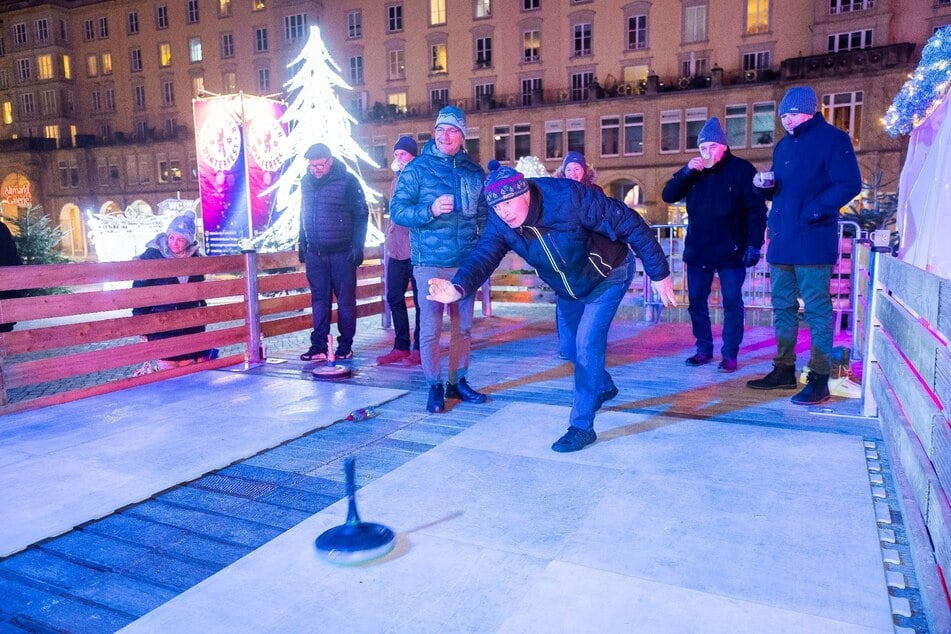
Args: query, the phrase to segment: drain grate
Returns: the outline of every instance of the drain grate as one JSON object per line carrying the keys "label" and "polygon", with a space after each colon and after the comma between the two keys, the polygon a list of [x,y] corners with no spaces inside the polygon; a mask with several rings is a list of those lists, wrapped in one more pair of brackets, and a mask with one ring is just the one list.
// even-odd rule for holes
{"label": "drain grate", "polygon": [[254,499],[274,489],[276,485],[271,483],[219,475],[208,475],[190,484],[189,486],[200,489],[217,492],[250,499]]}

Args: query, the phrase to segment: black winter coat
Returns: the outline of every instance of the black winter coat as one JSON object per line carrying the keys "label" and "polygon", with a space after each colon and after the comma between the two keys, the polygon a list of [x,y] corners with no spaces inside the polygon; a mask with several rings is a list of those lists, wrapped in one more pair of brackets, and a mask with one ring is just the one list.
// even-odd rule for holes
{"label": "black winter coat", "polygon": [[727,150],[721,160],[711,168],[698,170],[685,166],[673,175],[663,189],[662,198],[666,203],[674,203],[685,198],[689,218],[683,256],[684,262],[695,265],[722,268],[743,268],[742,257],[748,245],[760,250],[764,242],[767,211],[764,196],[752,183],[756,170],[752,164]]}
{"label": "black winter coat", "polygon": [[299,246],[300,251],[321,255],[336,254],[350,252],[361,262],[368,221],[368,208],[363,190],[355,176],[349,173],[344,163],[335,159],[327,175],[319,179],[308,172],[302,177]]}
{"label": "black winter coat", "polygon": [[[4,223],[0,222],[0,266],[13,266],[22,264],[13,236],[9,229]],[[0,299],[10,299],[23,296],[23,292],[18,290],[13,291],[0,291]],[[10,323],[0,324],[0,332],[8,332],[12,330],[15,323]]]}

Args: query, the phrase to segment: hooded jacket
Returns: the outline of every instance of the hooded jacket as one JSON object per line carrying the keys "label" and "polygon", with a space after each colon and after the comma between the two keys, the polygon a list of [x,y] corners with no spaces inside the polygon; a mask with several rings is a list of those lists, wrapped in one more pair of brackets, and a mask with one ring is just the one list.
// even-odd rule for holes
{"label": "hooded jacket", "polygon": [[840,210],[861,191],[861,177],[851,140],[846,133],[828,124],[818,112],[813,118],[801,124],[779,141],[773,155],[774,188],[763,189],[765,196],[773,201],[768,217],[770,243],[766,258],[771,264],[802,265],[835,264],[838,256],[838,221]]}
{"label": "hooded jacket", "polygon": [[[414,266],[457,267],[474,247],[485,225],[488,215],[488,207],[483,194],[484,170],[461,149],[454,156],[447,156],[437,149],[434,141],[430,140],[423,148],[419,156],[409,163],[400,173],[391,204],[391,221],[410,228],[411,261]],[[455,195],[455,208],[453,212],[434,217],[430,208],[435,198],[448,193]]]}
{"label": "hooded jacket", "polygon": [[641,217],[619,201],[606,196],[596,189],[567,179],[543,178],[529,178],[528,182],[531,199],[527,220],[518,228],[511,228],[495,214],[490,215],[484,235],[451,281],[460,286],[465,296],[474,293],[495,269],[509,250],[514,251],[535,268],[538,276],[550,286],[558,296],[568,299],[582,299],[592,292],[614,269],[626,262],[629,244],[640,258],[649,277],[654,281],[663,279],[669,275],[667,259],[650,228]]}
{"label": "hooded jacket", "polygon": [[760,250],[764,242],[766,222],[766,207],[763,194],[751,184],[756,171],[751,163],[733,155],[728,148],[719,162],[707,169],[695,170],[685,166],[673,175],[663,189],[662,198],[666,203],[674,203],[685,198],[689,219],[684,248],[683,259],[688,264],[721,268],[743,268],[742,257],[748,245]]}
{"label": "hooded jacket", "polygon": [[368,209],[363,190],[355,176],[349,173],[344,163],[335,159],[325,177],[317,178],[308,171],[301,179],[300,244],[300,251],[320,255],[326,255],[352,252],[361,262],[368,222]]}

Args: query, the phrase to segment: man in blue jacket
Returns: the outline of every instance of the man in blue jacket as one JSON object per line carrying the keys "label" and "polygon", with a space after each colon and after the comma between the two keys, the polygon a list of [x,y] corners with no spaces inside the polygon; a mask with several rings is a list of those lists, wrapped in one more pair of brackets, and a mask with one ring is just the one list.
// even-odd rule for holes
{"label": "man in blue jacket", "polygon": [[777,347],[773,370],[766,377],[746,383],[750,388],[762,390],[796,388],[795,370],[799,304],[797,299],[802,297],[811,340],[808,381],[805,388],[792,397],[792,402],[805,405],[821,403],[829,399],[828,381],[831,367],[830,358],[833,345],[833,315],[830,291],[831,275],[838,256],[838,221],[840,210],[861,191],[861,175],[850,138],[846,133],[827,123],[819,111],[816,93],[811,87],[797,86],[789,89],[779,105],[779,115],[787,134],[774,148],[772,168],[774,179],[772,187],[758,172],[752,183],[773,201],[768,218],[770,242],[766,257],[770,267],[771,292]]}
{"label": "man in blue jacket", "polygon": [[[465,153],[466,117],[458,107],[446,106],[437,114],[433,139],[426,143],[418,157],[407,165],[400,174],[391,203],[391,221],[410,228],[410,247],[413,273],[419,289],[432,277],[451,277],[475,245],[486,222],[488,211],[482,191],[484,171]],[[451,327],[447,382],[444,389],[439,341],[442,326],[443,306],[424,297],[422,292],[419,296],[420,333],[419,338],[421,363],[429,388],[427,410],[434,413],[444,412],[446,398],[457,398],[467,402],[482,403],[487,397],[472,388],[467,382],[474,303],[473,295],[450,308]]]}
{"label": "man in blue jacket", "polygon": [[663,189],[662,198],[666,203],[675,203],[685,198],[689,221],[685,241],[683,260],[687,266],[689,313],[696,342],[696,353],[685,360],[688,366],[702,366],[713,360],[714,345],[708,303],[714,275],[719,276],[724,314],[722,356],[719,368],[723,372],[734,372],[737,368],[737,358],[744,331],[744,308],[742,288],[746,275],[745,267],[753,267],[760,259],[760,250],[765,239],[766,207],[762,194],[752,186],[751,181],[756,171],[752,164],[732,154],[718,117],[711,117],[697,136],[701,156],[694,157],[670,179]]}
{"label": "man in blue jacket", "polygon": [[299,245],[299,260],[304,263],[311,294],[313,330],[310,337],[310,347],[299,359],[306,361],[321,361],[327,358],[333,294],[337,297],[339,335],[336,359],[348,359],[352,357],[352,345],[356,330],[356,271],[363,260],[368,218],[368,208],[363,190],[355,176],[349,172],[344,164],[335,160],[328,146],[317,142],[306,151],[305,156],[309,161],[308,172],[301,178],[301,201]]}
{"label": "man in blue jacket", "polygon": [[597,189],[570,180],[549,178],[525,179],[521,173],[509,167],[491,168],[485,184],[485,196],[494,211],[478,244],[459,267],[450,281],[436,276],[428,280],[429,299],[448,304],[471,297],[511,249],[527,261],[560,298],[559,331],[571,339],[566,351],[574,364],[574,399],[568,431],[551,446],[557,452],[575,452],[596,441],[593,418],[602,404],[619,393],[605,367],[608,328],[634,275],[634,260],[629,244],[641,259],[654,288],[665,305],[676,305],[666,257],[644,219],[620,202],[606,196]]}

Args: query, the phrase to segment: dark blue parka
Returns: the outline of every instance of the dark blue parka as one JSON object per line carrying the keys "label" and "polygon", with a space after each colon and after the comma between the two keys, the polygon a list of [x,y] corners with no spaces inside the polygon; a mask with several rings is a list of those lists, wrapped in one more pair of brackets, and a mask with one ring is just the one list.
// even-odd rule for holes
{"label": "dark blue parka", "polygon": [[775,187],[763,190],[764,194],[773,201],[768,217],[770,243],[766,259],[772,264],[801,265],[834,264],[838,256],[838,221],[841,208],[854,198],[861,190],[861,175],[850,138],[846,133],[828,124],[818,112],[813,118],[801,124],[779,141],[774,151],[772,170],[775,176]]}
{"label": "dark blue parka", "polygon": [[[461,149],[454,156],[447,156],[437,149],[431,139],[423,148],[419,156],[409,163],[399,175],[391,203],[390,215],[393,222],[410,228],[411,261],[414,266],[457,267],[476,244],[489,214],[483,193],[484,170]],[[432,202],[439,196],[453,192],[455,199],[454,212],[434,217],[431,211]]]}
{"label": "dark blue parka", "polygon": [[683,260],[688,264],[720,268],[743,268],[742,257],[747,247],[751,246],[758,250],[762,247],[765,238],[766,208],[764,197],[751,183],[756,169],[751,163],[734,155],[727,149],[721,160],[709,169],[695,170],[685,166],[673,175],[663,189],[662,198],[666,203],[674,203],[685,198],[689,221],[685,241]]}
{"label": "dark blue parka", "polygon": [[669,276],[667,259],[650,228],[641,217],[619,201],[606,196],[597,189],[567,179],[533,178],[528,180],[531,199],[528,217],[521,227],[512,229],[495,214],[490,214],[484,235],[451,281],[460,286],[466,296],[476,291],[498,265],[509,250],[514,251],[536,269],[537,274],[561,297],[569,299],[585,298],[616,267],[622,265],[628,254],[628,244],[641,259],[650,279],[657,281]]}
{"label": "dark blue parka", "polygon": [[368,219],[368,209],[363,190],[355,176],[349,173],[344,163],[335,159],[325,177],[317,178],[308,171],[301,179],[300,251],[321,255],[326,255],[352,252],[357,260],[362,261],[363,246],[365,241]]}

